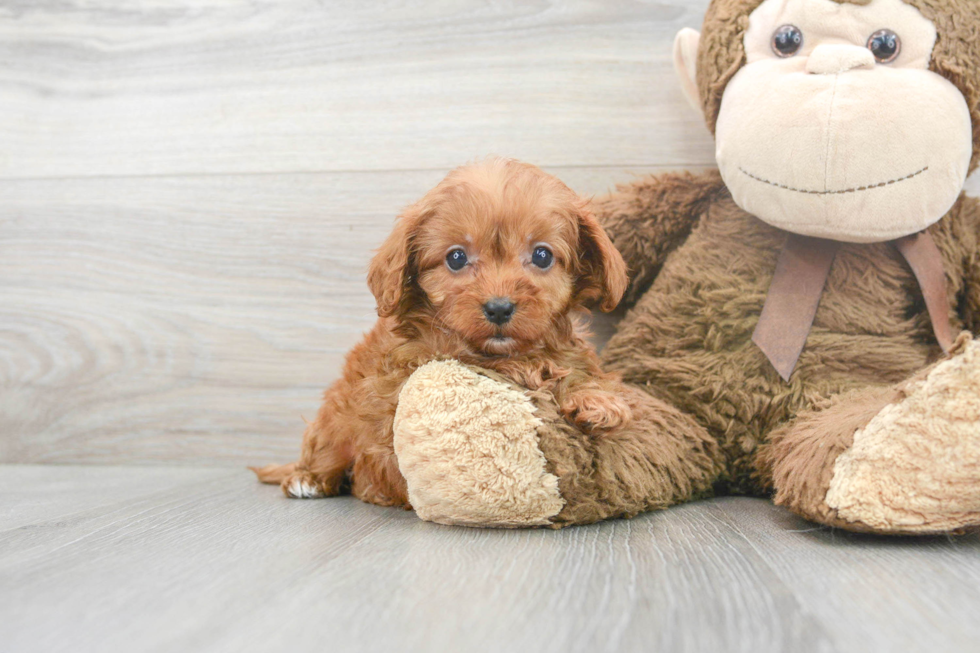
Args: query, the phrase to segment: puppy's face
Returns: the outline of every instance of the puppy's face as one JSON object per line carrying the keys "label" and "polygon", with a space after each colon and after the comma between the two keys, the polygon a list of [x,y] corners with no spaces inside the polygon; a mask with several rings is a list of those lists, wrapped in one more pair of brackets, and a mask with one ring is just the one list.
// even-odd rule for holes
{"label": "puppy's face", "polygon": [[556,320],[583,301],[605,297],[604,309],[614,307],[626,287],[624,262],[581,200],[561,182],[532,166],[508,160],[493,160],[487,163],[458,169],[401,218],[393,237],[406,252],[402,271],[386,282],[397,285],[396,292],[387,294],[397,305],[384,305],[385,288],[376,288],[380,270],[393,258],[385,254],[386,242],[373,263],[369,280],[379,300],[379,312],[418,309],[423,302],[434,327],[455,331],[476,351],[492,355],[506,355],[528,350],[554,330]]}
{"label": "puppy's face", "polygon": [[574,223],[556,211],[568,212],[571,207],[557,206],[551,197],[531,195],[525,192],[472,187],[456,189],[455,197],[445,203],[420,229],[417,241],[418,283],[432,306],[437,322],[463,336],[473,348],[492,354],[509,354],[532,346],[547,334],[555,318],[569,311],[574,289],[577,248]]}

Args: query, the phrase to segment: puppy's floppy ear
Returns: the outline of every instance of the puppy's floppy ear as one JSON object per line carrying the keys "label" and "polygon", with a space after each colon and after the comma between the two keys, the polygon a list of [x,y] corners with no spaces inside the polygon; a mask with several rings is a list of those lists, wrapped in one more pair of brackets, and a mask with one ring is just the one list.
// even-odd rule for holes
{"label": "puppy's floppy ear", "polygon": [[579,273],[577,298],[581,301],[601,300],[600,309],[606,312],[612,311],[619,304],[628,284],[627,269],[624,260],[596,218],[586,200],[582,200],[577,212],[579,227]]}
{"label": "puppy's floppy ear", "polygon": [[376,298],[378,315],[383,318],[395,315],[411,283],[411,249],[414,234],[421,222],[422,211],[418,203],[407,208],[397,219],[394,230],[378,249],[369,266],[367,281],[370,290]]}

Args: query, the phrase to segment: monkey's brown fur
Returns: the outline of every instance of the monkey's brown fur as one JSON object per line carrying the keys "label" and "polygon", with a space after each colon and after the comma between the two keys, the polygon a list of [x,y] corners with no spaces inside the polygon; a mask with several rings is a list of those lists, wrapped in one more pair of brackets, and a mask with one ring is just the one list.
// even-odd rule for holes
{"label": "monkey's brown fur", "polygon": [[[771,432],[801,413],[842,393],[870,387],[888,387],[910,377],[941,356],[914,277],[896,250],[888,244],[843,246],[836,259],[802,357],[789,384],[783,381],[751,339],[786,235],[745,213],[733,203],[716,172],[703,175],[662,176],[639,181],[597,204],[602,221],[630,267],[636,270],[632,297],[640,297],[603,352],[604,366],[684,411],[695,415],[718,439],[726,453],[728,471],[720,478],[731,492],[759,493],[769,486],[769,477],[756,466],[755,453]],[[930,230],[944,256],[955,328],[980,329],[980,212],[977,201],[963,196],[951,212]],[[663,244],[684,240],[674,251]]]}

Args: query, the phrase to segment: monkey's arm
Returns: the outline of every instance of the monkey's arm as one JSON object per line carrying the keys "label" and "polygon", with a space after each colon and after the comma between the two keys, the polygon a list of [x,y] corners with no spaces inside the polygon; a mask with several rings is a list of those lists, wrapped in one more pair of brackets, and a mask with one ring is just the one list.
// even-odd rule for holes
{"label": "monkey's arm", "polygon": [[622,255],[629,269],[631,283],[623,302],[633,303],[654,279],[668,254],[683,242],[706,207],[725,187],[718,171],[712,170],[702,174],[670,173],[644,177],[628,184],[620,185],[615,192],[595,199],[594,204],[597,217]]}

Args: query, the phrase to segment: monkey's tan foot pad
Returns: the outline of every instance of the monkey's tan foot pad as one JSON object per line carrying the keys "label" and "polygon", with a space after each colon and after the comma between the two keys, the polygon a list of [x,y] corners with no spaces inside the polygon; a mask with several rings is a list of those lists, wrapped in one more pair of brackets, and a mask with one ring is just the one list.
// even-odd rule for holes
{"label": "monkey's tan foot pad", "polygon": [[410,502],[421,519],[446,524],[489,527],[522,527],[546,525],[564,506],[558,487],[558,478],[546,470],[547,461],[538,444],[537,430],[541,422],[535,415],[535,406],[527,396],[517,388],[489,378],[455,361],[435,361],[418,368],[402,389],[394,422],[394,446],[400,470],[407,482]]}
{"label": "monkey's tan foot pad", "polygon": [[934,368],[924,380],[912,382],[906,389],[902,400],[884,408],[863,428],[856,432],[852,446],[837,458],[826,502],[844,521],[860,523],[879,531],[914,534],[941,533],[980,525],[980,342],[974,341],[958,347],[958,353]]}

